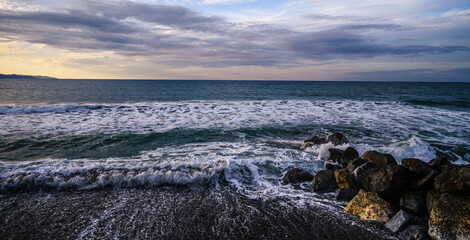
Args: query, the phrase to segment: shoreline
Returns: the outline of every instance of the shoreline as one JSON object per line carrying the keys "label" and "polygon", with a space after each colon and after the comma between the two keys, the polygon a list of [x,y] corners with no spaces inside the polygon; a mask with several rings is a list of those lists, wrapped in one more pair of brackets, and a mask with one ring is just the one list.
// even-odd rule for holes
{"label": "shoreline", "polygon": [[0,239],[176,239],[336,239],[396,239],[396,235],[387,230],[382,223],[371,221],[364,221],[352,215],[345,213],[339,208],[332,212],[332,208],[324,207],[318,204],[298,206],[291,202],[280,199],[267,200],[251,199],[228,188],[185,188],[164,187],[153,189],[131,189],[86,191],[6,194],[0,195]]}

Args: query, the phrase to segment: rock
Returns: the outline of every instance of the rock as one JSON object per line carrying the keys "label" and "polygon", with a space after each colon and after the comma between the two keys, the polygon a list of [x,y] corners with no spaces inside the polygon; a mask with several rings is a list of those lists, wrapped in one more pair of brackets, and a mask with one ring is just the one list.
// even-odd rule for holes
{"label": "rock", "polygon": [[329,148],[328,150],[330,155],[328,159],[328,160],[332,160],[334,162],[339,162],[342,156],[344,151],[340,149],[334,148]]}
{"label": "rock", "polygon": [[350,161],[354,160],[354,159],[359,157],[359,153],[353,148],[352,147],[348,147],[343,153],[341,159],[340,158],[339,162],[344,165],[342,166],[347,166]]}
{"label": "rock", "polygon": [[324,144],[328,142],[327,137],[323,136],[314,136],[310,138],[304,140],[304,143],[311,143],[313,145],[317,145]]}
{"label": "rock", "polygon": [[321,192],[319,193],[326,192],[331,192],[338,188],[335,178],[334,173],[332,170],[323,170],[321,171],[320,171],[314,176],[312,184],[312,192]]}
{"label": "rock", "polygon": [[339,163],[337,163],[330,160],[326,161],[325,161],[324,165],[327,170],[331,170],[335,171],[339,169],[341,169],[344,167]]}
{"label": "rock", "polygon": [[386,156],[376,151],[375,151],[371,150],[373,151],[368,151],[364,153],[361,157],[363,160],[374,162],[377,166],[382,167],[386,166],[387,164],[387,160]]}
{"label": "rock", "polygon": [[397,163],[394,157],[390,154],[382,154],[386,157],[387,161],[387,165],[391,164],[392,165],[397,165]]}
{"label": "rock", "polygon": [[341,188],[353,188],[354,186],[354,182],[352,177],[348,172],[346,169],[339,169],[334,172],[335,177],[337,185]]}
{"label": "rock", "polygon": [[328,142],[330,142],[334,145],[336,146],[345,144],[349,143],[349,141],[342,133],[336,132],[327,137]]}
{"label": "rock", "polygon": [[430,165],[427,163],[415,158],[405,158],[407,159],[403,159],[401,165],[409,170],[412,174],[412,176],[420,178],[425,176],[430,173],[431,173],[432,169]]}
{"label": "rock", "polygon": [[435,203],[439,200],[440,196],[441,195],[439,191],[433,189],[433,190],[427,192],[425,202],[426,200],[426,205],[428,213],[429,215]]}
{"label": "rock", "polygon": [[443,169],[443,166],[451,165],[452,163],[446,158],[448,157],[438,157],[440,158],[432,159],[429,163],[433,170],[440,171],[440,173]]}
{"label": "rock", "polygon": [[349,201],[353,199],[358,193],[359,192],[355,189],[349,188],[340,188],[335,191],[335,199],[338,201]]}
{"label": "rock", "polygon": [[405,211],[401,210],[393,216],[385,225],[385,227],[392,231],[396,233],[397,232],[404,228],[411,218],[411,215]]}
{"label": "rock", "polygon": [[434,188],[434,181],[435,177],[439,174],[437,171],[433,170],[432,171],[418,180],[416,184],[416,188],[420,190],[430,190]]}
{"label": "rock", "polygon": [[313,179],[313,175],[306,171],[298,168],[296,168],[289,170],[284,176],[282,180],[283,180],[283,184],[296,183],[308,181],[312,181]]}
{"label": "rock", "polygon": [[429,220],[429,227],[428,234],[434,239],[470,239],[470,196],[463,197],[459,197],[451,195],[448,193],[443,193],[432,209]]}
{"label": "rock", "polygon": [[300,148],[301,149],[305,150],[306,149],[309,147],[313,146],[313,143],[311,142],[304,142]]}
{"label": "rock", "polygon": [[357,195],[351,200],[345,208],[345,211],[358,216],[362,219],[368,219],[386,222],[390,220],[390,215],[394,213],[389,203],[381,198],[375,193],[367,192],[361,189]]}
{"label": "rock", "polygon": [[370,184],[372,191],[378,193],[380,197],[391,202],[393,204],[398,203],[399,200],[410,187],[410,183],[411,175],[409,171],[405,168],[399,165],[388,165],[376,171],[372,176],[370,180]]}
{"label": "rock", "polygon": [[367,191],[371,191],[371,185],[370,187],[371,177],[378,169],[375,163],[371,162],[367,161],[369,162],[366,162],[362,165],[356,168],[353,172],[353,177],[358,187]]}
{"label": "rock", "polygon": [[420,225],[411,225],[401,232],[399,236],[400,236],[401,239],[406,240],[431,240],[427,232],[428,230],[426,226]]}
{"label": "rock", "polygon": [[426,209],[425,192],[411,192],[407,193],[401,198],[399,203],[401,208],[415,215],[423,215],[426,213]]}
{"label": "rock", "polygon": [[463,166],[456,166],[450,169],[445,171],[439,175],[435,177],[434,182],[434,187],[441,192],[470,192],[470,165],[465,165]]}
{"label": "rock", "polygon": [[347,164],[346,168],[348,171],[348,172],[352,173],[356,168],[367,162],[367,161],[364,160],[358,157],[358,158],[353,159],[352,161],[348,162],[348,166]]}

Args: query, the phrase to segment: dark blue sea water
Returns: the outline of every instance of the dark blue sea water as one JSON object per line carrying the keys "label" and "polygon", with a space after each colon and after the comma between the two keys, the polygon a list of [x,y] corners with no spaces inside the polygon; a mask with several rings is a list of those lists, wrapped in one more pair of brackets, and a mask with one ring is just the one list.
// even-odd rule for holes
{"label": "dark blue sea water", "polygon": [[281,185],[280,178],[291,167],[301,167],[313,173],[322,169],[331,143],[303,150],[299,148],[303,139],[311,136],[342,132],[348,137],[352,146],[361,153],[372,149],[391,154],[399,160],[408,157],[415,157],[426,161],[444,154],[457,163],[470,163],[470,83],[394,83],[372,82],[288,82],[266,81],[153,81],[119,80],[15,80],[1,79],[0,87],[0,191],[5,192],[21,189],[70,189],[74,190],[112,188],[155,187],[165,185],[218,185],[222,177],[225,183],[247,194],[296,194],[296,190]]}

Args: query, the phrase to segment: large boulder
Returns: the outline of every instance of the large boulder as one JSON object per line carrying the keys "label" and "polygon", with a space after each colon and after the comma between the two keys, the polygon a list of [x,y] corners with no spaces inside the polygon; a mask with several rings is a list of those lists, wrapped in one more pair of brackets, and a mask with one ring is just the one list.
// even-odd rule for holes
{"label": "large boulder", "polygon": [[325,192],[331,192],[338,188],[334,174],[334,171],[330,170],[324,170],[320,171],[314,176],[312,184],[312,192],[322,193]]}
{"label": "large boulder", "polygon": [[390,154],[382,154],[386,157],[387,161],[387,164],[397,165],[396,159]]}
{"label": "large boulder", "polygon": [[334,162],[340,162],[341,157],[342,157],[344,151],[340,149],[334,148],[330,148],[328,149],[329,153],[329,157],[328,160],[330,160]]}
{"label": "large boulder", "polygon": [[328,136],[327,137],[328,142],[330,142],[334,145],[336,146],[345,144],[349,143],[349,141],[342,133],[336,132]]}
{"label": "large boulder", "polygon": [[385,225],[385,227],[395,233],[403,229],[410,220],[412,217],[412,215],[411,215],[405,211],[401,210],[395,214]]}
{"label": "large boulder", "polygon": [[367,151],[360,157],[364,160],[374,162],[377,166],[382,167],[386,166],[387,164],[387,160],[386,156],[381,153],[377,152],[378,151],[370,150],[372,151]]}
{"label": "large boulder", "polygon": [[300,149],[305,150],[308,148],[313,146],[314,144],[310,142],[304,142],[300,147]]}
{"label": "large boulder", "polygon": [[470,192],[470,168],[469,164],[464,166],[456,166],[446,171],[435,177],[434,182],[434,187],[441,192]]}
{"label": "large boulder", "polygon": [[283,184],[296,183],[308,181],[312,181],[313,179],[313,175],[306,171],[298,168],[296,168],[289,170],[284,176],[282,180],[283,180]]}
{"label": "large boulder", "polygon": [[344,165],[342,166],[347,166],[350,161],[354,160],[354,159],[359,157],[359,153],[353,148],[352,147],[348,147],[343,153],[339,162]]}
{"label": "large boulder", "polygon": [[355,169],[352,174],[356,184],[358,187],[367,191],[371,191],[372,189],[370,184],[371,182],[371,178],[378,169],[376,164],[372,162],[366,161],[365,163]]}
{"label": "large boulder", "polygon": [[429,220],[429,227],[428,234],[434,239],[470,239],[470,196],[460,197],[444,193],[435,204],[432,209]]}
{"label": "large boulder", "polygon": [[337,184],[340,188],[353,188],[354,186],[354,182],[352,177],[346,169],[339,169],[334,172],[335,177]]}
{"label": "large boulder", "polygon": [[342,134],[337,132],[327,136],[314,136],[310,138],[304,140],[304,143],[303,148],[305,148],[313,145],[317,145],[324,144],[330,142],[335,146],[342,145],[350,142],[349,141],[343,134]]}
{"label": "large boulder", "polygon": [[335,200],[340,201],[349,201],[353,199],[358,193],[359,192],[355,189],[347,188],[340,188],[335,191]]}
{"label": "large boulder", "polygon": [[431,173],[432,169],[430,165],[427,163],[418,159],[414,158],[405,158],[407,159],[402,159],[402,161],[401,165],[406,168],[411,172],[413,176],[418,178],[423,177],[430,173]]}
{"label": "large boulder", "polygon": [[427,231],[428,231],[427,227],[422,225],[411,225],[408,227],[399,234],[400,238],[404,240],[431,240],[431,239],[428,235]]}
{"label": "large boulder", "polygon": [[399,203],[401,208],[415,215],[422,215],[426,214],[427,210],[426,209],[426,202],[425,197],[426,193],[424,192],[408,192],[401,198]]}
{"label": "large boulder", "polygon": [[358,216],[362,219],[368,219],[386,222],[390,220],[390,216],[393,214],[393,210],[389,203],[380,197],[375,193],[367,192],[361,189],[357,195],[351,200],[345,208],[345,211]]}
{"label": "large boulder", "polygon": [[398,203],[398,200],[408,191],[410,183],[411,175],[409,171],[405,168],[399,165],[387,165],[374,173],[371,178],[370,183],[371,189],[384,199],[389,201],[393,204]]}
{"label": "large boulder", "polygon": [[348,171],[348,172],[352,173],[356,168],[362,165],[368,161],[366,161],[364,160],[359,157],[356,158],[351,161],[349,161],[346,167],[346,168]]}
{"label": "large boulder", "polygon": [[309,143],[313,145],[318,145],[327,143],[328,141],[326,136],[313,136],[313,137],[306,139],[303,141],[305,145],[306,144]]}
{"label": "large boulder", "polygon": [[446,157],[437,157],[439,158],[432,159],[429,163],[432,168],[437,171],[441,171],[447,167],[448,166],[453,164],[447,159],[449,158]]}

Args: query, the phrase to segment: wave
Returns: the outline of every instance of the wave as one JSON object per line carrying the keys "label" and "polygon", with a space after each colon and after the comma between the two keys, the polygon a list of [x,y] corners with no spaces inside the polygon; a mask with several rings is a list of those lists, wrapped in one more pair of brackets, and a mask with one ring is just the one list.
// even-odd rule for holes
{"label": "wave", "polygon": [[[106,134],[128,132],[136,133],[165,132],[174,129],[222,129],[257,128],[269,126],[285,127],[301,125],[321,125],[362,127],[373,130],[394,128],[392,130],[403,132],[415,127],[425,128],[438,133],[444,122],[447,128],[456,129],[463,128],[469,130],[467,126],[470,121],[470,113],[442,109],[417,107],[396,102],[348,101],[266,100],[262,101],[197,101],[163,102],[108,105],[62,105],[40,106],[0,106],[0,134],[5,135],[23,133],[28,136],[38,137],[62,134],[75,135],[83,135],[97,132]],[[417,134],[411,132],[403,135]]]}
{"label": "wave", "polygon": [[76,189],[129,188],[172,186],[215,186],[223,183],[245,192],[264,193],[296,193],[293,189],[280,185],[280,179],[289,168],[298,167],[314,173],[324,168],[323,163],[328,157],[328,144],[303,151],[299,149],[302,139],[315,135],[327,134],[336,131],[342,132],[350,139],[350,145],[362,153],[371,149],[392,154],[398,161],[407,157],[415,157],[428,161],[438,155],[446,154],[462,162],[469,162],[470,112],[403,104],[398,102],[344,101],[271,100],[255,101],[212,101],[152,102],[148,103],[20,106],[3,106],[0,111],[0,182],[3,192]]}
{"label": "wave", "polygon": [[366,144],[361,144],[357,146],[358,152],[364,152],[370,150],[376,150],[380,152],[392,154],[399,164],[401,164],[401,160],[407,158],[417,158],[427,162],[436,157],[436,152],[434,148],[428,143],[416,136],[413,135],[406,139],[395,141],[385,145],[376,147]]}
{"label": "wave", "polygon": [[[235,143],[241,141],[247,141],[255,143],[258,141],[264,141],[265,136],[275,136],[275,138],[283,138],[300,133],[297,127],[263,127],[261,128],[246,128],[230,130],[222,129],[174,129],[164,132],[132,133],[127,132],[111,134],[94,133],[92,134],[72,136],[65,134],[57,136],[47,136],[39,138],[33,138],[27,135],[23,136],[14,135],[11,139],[7,137],[0,139],[0,160],[11,161],[16,161],[35,160],[47,158],[55,158],[74,159],[85,158],[94,159],[118,157],[127,157],[138,156],[141,151],[146,151],[171,146],[181,146],[191,143],[199,143],[204,142],[209,143],[226,142]],[[278,145],[279,147],[298,148],[298,144],[294,143],[271,141],[271,144]]]}
{"label": "wave", "polygon": [[111,108],[114,106],[109,106],[97,104],[95,105],[42,105],[20,106],[12,105],[0,106],[0,114],[24,114],[47,113],[58,113],[75,112],[84,111],[97,110],[105,108]]}
{"label": "wave", "polygon": [[447,108],[452,107],[465,109],[469,109],[470,107],[470,102],[467,100],[455,100],[455,99],[451,101],[447,100],[419,100],[415,99],[413,100],[409,100],[405,101],[406,104],[417,105],[427,106],[434,107],[443,107]]}
{"label": "wave", "polygon": [[202,186],[217,185],[222,180],[223,174],[223,163],[211,165],[199,164],[196,166],[190,164],[186,165],[172,166],[168,164],[162,164],[144,163],[136,161],[127,161],[123,160],[115,161],[96,161],[87,159],[82,161],[50,160],[25,163],[19,165],[11,164],[3,164],[2,168],[12,168],[16,169],[1,174],[0,181],[0,192],[7,192],[37,191],[58,190],[88,190],[112,188],[148,188],[171,185],[172,186]]}
{"label": "wave", "polygon": [[[152,188],[164,186],[205,187],[213,188],[222,185],[228,185],[248,195],[280,195],[299,196],[298,189],[281,185],[281,178],[291,168],[298,167],[313,173],[323,169],[331,143],[309,148],[305,151],[298,148],[285,147],[289,145],[300,146],[301,142],[289,142],[281,141],[276,142],[243,143],[239,142],[195,143],[164,147],[153,150],[143,151],[137,156],[129,158],[84,159],[69,160],[65,159],[45,159],[37,161],[17,162],[0,161],[0,192],[4,193],[29,191],[70,190],[89,190],[114,188]],[[435,157],[435,152],[428,144],[416,137],[378,148],[360,144],[351,144],[361,153],[371,149],[377,149],[385,153],[391,153],[398,160],[409,157],[418,157],[426,161]],[[306,183],[300,188],[309,191],[310,183]],[[350,145],[338,146],[343,149]]]}
{"label": "wave", "polygon": [[[178,146],[169,146],[147,151],[141,151],[139,155],[131,158],[81,159],[72,160],[62,159],[46,159],[38,161],[18,162],[10,162],[0,161],[0,184],[2,192],[56,190],[82,190],[112,188],[141,188],[167,186],[185,186],[192,187],[199,186],[212,187],[221,184],[229,184],[240,189],[277,186],[279,182],[279,176],[292,164],[309,165],[308,169],[313,172],[317,171],[322,165],[321,163],[315,164],[315,160],[306,155],[302,157],[303,152],[290,149],[281,149],[264,144],[252,145],[248,143],[233,142],[226,142],[208,143],[200,143],[186,144]],[[277,154],[265,154],[270,151]],[[292,153],[297,160],[292,160]]]}

